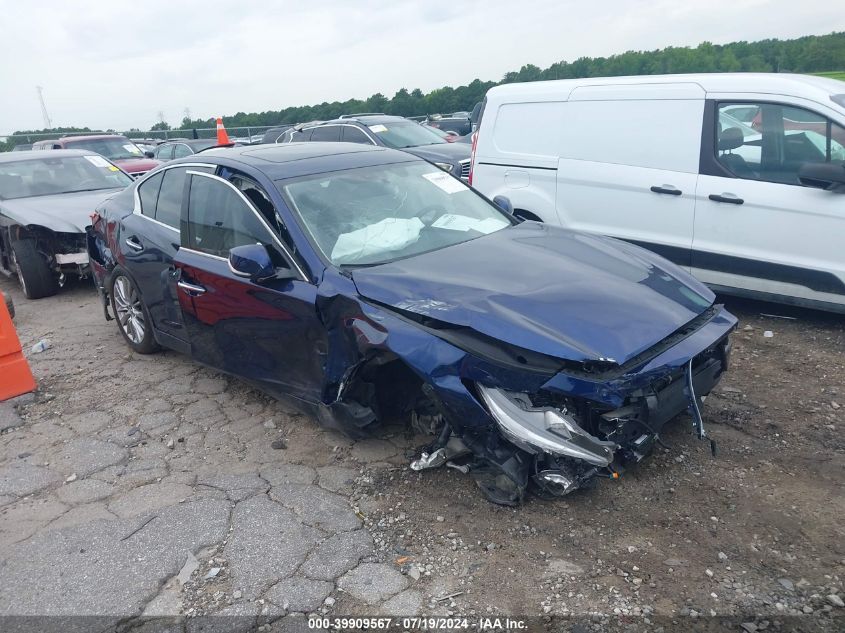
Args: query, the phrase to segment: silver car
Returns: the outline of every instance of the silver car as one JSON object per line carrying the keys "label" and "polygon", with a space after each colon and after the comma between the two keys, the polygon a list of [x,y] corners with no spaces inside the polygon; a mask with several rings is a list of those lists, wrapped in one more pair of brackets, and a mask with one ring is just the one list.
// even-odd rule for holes
{"label": "silver car", "polygon": [[31,151],[0,154],[0,272],[10,276],[16,275],[27,298],[36,299],[55,294],[70,274],[83,277],[90,271],[85,238],[85,228],[90,222],[90,215],[100,202],[133,182],[131,177],[103,156],[90,151],[74,150],[56,150],[51,152]]}

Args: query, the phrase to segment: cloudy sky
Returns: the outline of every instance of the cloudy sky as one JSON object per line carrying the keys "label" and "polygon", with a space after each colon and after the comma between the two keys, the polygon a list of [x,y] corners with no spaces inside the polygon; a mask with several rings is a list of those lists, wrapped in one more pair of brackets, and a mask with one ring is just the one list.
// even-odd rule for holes
{"label": "cloudy sky", "polygon": [[5,16],[0,48],[0,133],[44,127],[35,87],[41,84],[52,124],[121,129],[152,126],[161,111],[169,123],[178,124],[188,107],[193,118],[269,110],[381,93],[389,96],[402,87],[428,90],[445,85],[459,86],[476,78],[495,80],[529,62],[541,67],[562,60],[678,45],[694,45],[704,40],[720,43],[776,37],[783,38],[845,30],[845,14],[838,3],[827,0],[687,0],[519,0],[349,0],[301,1],[241,0],[237,3],[191,0],[34,1],[0,0],[0,14]]}

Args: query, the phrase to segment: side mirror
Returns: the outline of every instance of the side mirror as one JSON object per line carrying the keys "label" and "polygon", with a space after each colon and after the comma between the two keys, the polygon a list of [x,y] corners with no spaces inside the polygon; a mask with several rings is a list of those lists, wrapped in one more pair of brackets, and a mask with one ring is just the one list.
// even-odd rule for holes
{"label": "side mirror", "polygon": [[512,216],[514,215],[514,208],[512,203],[507,196],[499,195],[493,198],[493,203],[497,205],[503,211]]}
{"label": "side mirror", "polygon": [[276,277],[276,269],[266,248],[260,244],[250,244],[232,248],[229,252],[228,262],[230,270],[237,276],[248,278],[254,282],[258,282]]}
{"label": "side mirror", "polygon": [[154,158],[154,152],[148,150],[144,152],[144,156],[151,159]]}
{"label": "side mirror", "polygon": [[832,192],[845,193],[845,166],[834,163],[804,163],[800,168],[798,174],[801,184],[805,186],[819,188]]}

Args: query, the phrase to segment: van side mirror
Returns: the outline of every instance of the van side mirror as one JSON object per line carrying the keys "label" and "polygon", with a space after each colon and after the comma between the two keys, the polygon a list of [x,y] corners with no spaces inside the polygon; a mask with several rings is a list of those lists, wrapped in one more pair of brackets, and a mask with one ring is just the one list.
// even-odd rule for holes
{"label": "van side mirror", "polygon": [[231,271],[237,276],[247,278],[256,283],[272,279],[293,278],[295,275],[291,269],[277,269],[274,264],[265,246],[261,244],[250,244],[235,247],[229,250],[228,264]]}
{"label": "van side mirror", "polygon": [[798,174],[801,184],[805,186],[819,188],[832,192],[845,193],[845,165],[833,163],[804,163],[800,168]]}
{"label": "van side mirror", "polygon": [[508,197],[502,195],[498,195],[493,198],[493,203],[506,213],[512,216],[514,215],[514,208],[512,203]]}

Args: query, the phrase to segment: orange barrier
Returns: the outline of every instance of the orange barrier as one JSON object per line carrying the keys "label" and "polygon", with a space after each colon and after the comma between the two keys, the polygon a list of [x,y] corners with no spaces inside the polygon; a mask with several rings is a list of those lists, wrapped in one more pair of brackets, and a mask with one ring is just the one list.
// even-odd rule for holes
{"label": "orange barrier", "polygon": [[20,343],[15,330],[2,293],[0,293],[0,401],[36,390],[36,384],[26,359],[23,355]]}
{"label": "orange barrier", "polygon": [[226,145],[231,143],[227,133],[223,124],[222,117],[218,117],[216,121],[217,135],[217,145]]}

